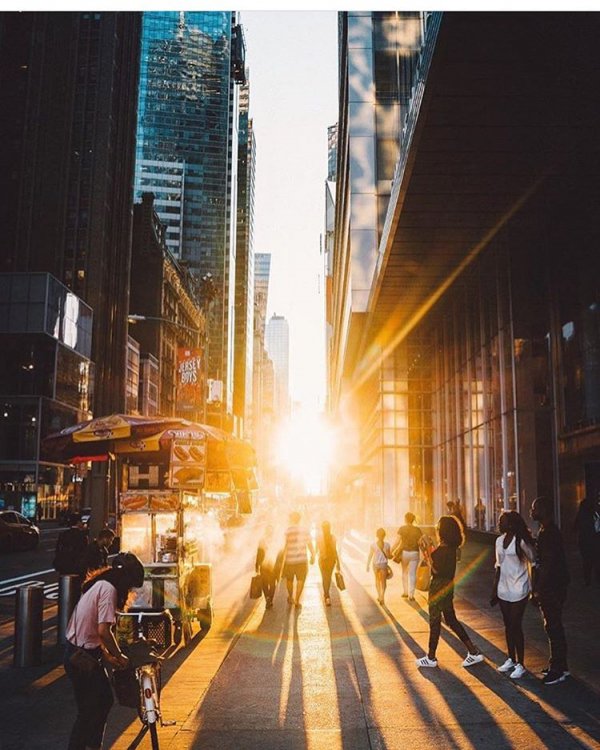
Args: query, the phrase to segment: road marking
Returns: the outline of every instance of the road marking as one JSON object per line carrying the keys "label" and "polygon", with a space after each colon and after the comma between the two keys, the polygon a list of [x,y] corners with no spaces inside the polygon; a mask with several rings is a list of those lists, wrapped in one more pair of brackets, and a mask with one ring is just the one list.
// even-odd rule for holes
{"label": "road marking", "polygon": [[29,574],[17,577],[11,579],[7,579],[0,581],[0,586],[2,586],[29,578],[33,576],[41,576],[50,573],[55,572],[54,567],[53,569],[49,569],[41,571],[37,571]]}

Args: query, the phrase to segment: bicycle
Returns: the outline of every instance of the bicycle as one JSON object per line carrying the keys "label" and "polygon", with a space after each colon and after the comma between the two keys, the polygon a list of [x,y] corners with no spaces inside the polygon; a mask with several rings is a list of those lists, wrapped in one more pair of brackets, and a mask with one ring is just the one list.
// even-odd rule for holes
{"label": "bicycle", "polygon": [[160,705],[161,680],[160,665],[164,657],[156,651],[157,642],[145,639],[141,633],[143,613],[136,613],[130,616],[136,617],[138,626],[137,639],[123,648],[130,661],[128,668],[124,670],[116,670],[113,674],[115,693],[120,704],[137,709],[142,726],[138,734],[129,746],[127,750],[135,750],[148,731],[150,735],[152,750],[159,750],[158,726],[173,726],[176,722],[163,720]]}

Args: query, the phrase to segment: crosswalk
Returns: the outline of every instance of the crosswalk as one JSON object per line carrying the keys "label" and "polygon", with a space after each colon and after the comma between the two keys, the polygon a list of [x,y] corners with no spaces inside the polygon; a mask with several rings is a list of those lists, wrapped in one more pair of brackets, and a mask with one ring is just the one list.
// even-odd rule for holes
{"label": "crosswalk", "polygon": [[14,596],[18,589],[25,586],[38,585],[43,586],[44,592],[44,598],[51,600],[58,600],[58,582],[50,583],[38,580],[28,580],[20,583],[2,587],[0,589],[0,597],[9,597]]}

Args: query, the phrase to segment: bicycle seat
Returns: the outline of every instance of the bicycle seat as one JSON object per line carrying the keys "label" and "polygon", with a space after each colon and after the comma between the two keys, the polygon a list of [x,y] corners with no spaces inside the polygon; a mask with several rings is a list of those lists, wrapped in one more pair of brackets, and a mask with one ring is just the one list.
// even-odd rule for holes
{"label": "bicycle seat", "polygon": [[127,646],[126,654],[129,658],[131,667],[135,668],[150,664],[161,662],[164,658],[155,650],[157,645],[156,641],[141,638],[133,642]]}

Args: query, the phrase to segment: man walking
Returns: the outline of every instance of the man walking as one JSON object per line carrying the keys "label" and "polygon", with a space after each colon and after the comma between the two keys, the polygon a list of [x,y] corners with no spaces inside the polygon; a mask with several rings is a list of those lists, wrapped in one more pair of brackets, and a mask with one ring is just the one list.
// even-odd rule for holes
{"label": "man walking", "polygon": [[[308,530],[300,525],[301,514],[293,511],[290,515],[290,525],[285,533],[285,560],[284,573],[288,594],[288,604],[294,604],[299,610],[301,606],[300,600],[308,571],[307,551],[310,555],[310,564],[314,564],[315,552]],[[296,593],[294,598],[293,590],[294,578],[296,579]]]}
{"label": "man walking", "polygon": [[114,532],[109,528],[102,528],[97,537],[86,547],[84,558],[84,568],[83,572],[84,578],[91,572],[95,571],[101,568],[107,567],[109,550],[114,540],[115,536]]}
{"label": "man walking", "polygon": [[537,539],[537,559],[533,587],[533,599],[540,607],[543,617],[545,630],[549,641],[550,653],[549,666],[544,671],[544,684],[551,685],[564,681],[569,674],[567,663],[567,644],[562,619],[562,612],[566,599],[568,586],[570,579],[565,556],[561,532],[553,521],[553,509],[549,499],[539,496],[533,503],[530,512],[532,519],[540,523],[540,529]]}

